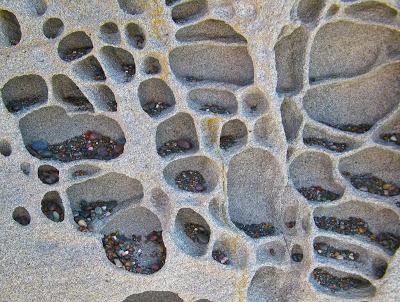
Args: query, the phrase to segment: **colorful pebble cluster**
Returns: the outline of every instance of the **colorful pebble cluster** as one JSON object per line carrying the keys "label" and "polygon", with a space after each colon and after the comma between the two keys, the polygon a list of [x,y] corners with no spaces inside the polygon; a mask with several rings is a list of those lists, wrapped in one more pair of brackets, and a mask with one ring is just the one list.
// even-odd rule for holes
{"label": "colorful pebble cluster", "polygon": [[368,225],[363,219],[354,217],[350,217],[347,219],[341,219],[334,217],[329,217],[324,216],[320,217],[314,217],[314,221],[317,227],[326,231],[335,232],[339,234],[348,235],[357,235],[367,237],[372,241],[376,243],[381,246],[391,254],[394,254],[400,245],[400,237],[388,232],[384,232],[377,234],[375,234],[369,230]]}
{"label": "colorful pebble cluster", "polygon": [[50,144],[47,142],[42,140],[36,141],[26,146],[29,152],[34,156],[40,159],[49,159],[58,160],[64,162],[68,162],[77,160],[88,159],[110,160],[119,156],[124,152],[125,138],[120,138],[116,140],[93,131],[88,131],[83,134],[72,138],[57,144]]}
{"label": "colorful pebble cluster", "polygon": [[166,255],[166,249],[162,237],[162,232],[153,231],[145,237],[133,235],[129,238],[119,232],[115,232],[104,236],[102,241],[108,259],[118,267],[123,268],[128,271],[141,274],[152,274],[160,270],[165,263]]}
{"label": "colorful pebble cluster", "polygon": [[366,174],[352,175],[348,172],[343,172],[342,174],[349,179],[352,185],[357,189],[361,191],[366,192],[377,195],[389,197],[399,195],[400,193],[400,187],[392,183],[384,181],[384,180],[371,174]]}
{"label": "colorful pebble cluster", "polygon": [[307,200],[321,202],[332,201],[336,200],[340,198],[340,194],[338,194],[328,190],[326,190],[319,186],[313,186],[309,187],[303,187],[297,190],[307,199]]}
{"label": "colorful pebble cluster", "polygon": [[251,224],[244,224],[236,222],[234,222],[234,223],[237,228],[241,230],[247,235],[252,238],[257,239],[263,237],[274,235],[275,231],[275,229],[273,225],[269,223]]}
{"label": "colorful pebble cluster", "polygon": [[179,173],[175,178],[175,182],[178,187],[182,190],[188,191],[189,192],[200,193],[205,191],[206,189],[205,180],[201,173],[197,171],[191,170],[187,170]]}
{"label": "colorful pebble cluster", "polygon": [[311,137],[307,138],[304,138],[303,140],[306,145],[313,146],[320,146],[325,148],[331,151],[336,152],[342,152],[346,151],[347,147],[348,147],[346,143],[342,143],[327,141],[329,140],[318,138]]}

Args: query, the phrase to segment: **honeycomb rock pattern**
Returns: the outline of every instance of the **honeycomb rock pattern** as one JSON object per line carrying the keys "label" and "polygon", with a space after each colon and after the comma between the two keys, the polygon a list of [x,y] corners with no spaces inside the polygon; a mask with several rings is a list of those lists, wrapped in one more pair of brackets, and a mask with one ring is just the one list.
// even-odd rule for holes
{"label": "honeycomb rock pattern", "polygon": [[245,0],[134,0],[84,1],[4,0],[0,2],[0,126],[0,178],[2,182],[0,212],[2,255],[0,262],[0,298],[9,301],[188,301],[192,302],[341,301],[396,301],[399,281],[400,211],[400,15],[397,1],[346,0]]}

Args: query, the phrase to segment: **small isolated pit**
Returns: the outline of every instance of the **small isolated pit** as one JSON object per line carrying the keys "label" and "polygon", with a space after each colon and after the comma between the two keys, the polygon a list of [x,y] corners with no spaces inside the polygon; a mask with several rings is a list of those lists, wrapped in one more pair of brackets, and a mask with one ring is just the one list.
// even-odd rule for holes
{"label": "small isolated pit", "polygon": [[59,180],[59,170],[56,168],[50,165],[43,165],[38,168],[38,176],[41,181],[45,184],[51,185],[57,183]]}
{"label": "small isolated pit", "polygon": [[165,157],[172,155],[192,153],[198,150],[199,145],[195,125],[192,117],[186,113],[179,113],[174,116],[160,123],[157,128],[156,137],[156,142],[157,152],[161,157]]}
{"label": "small isolated pit", "polygon": [[17,45],[20,41],[22,36],[21,29],[20,25],[17,18],[13,13],[6,10],[0,10],[0,45],[3,47],[9,47]]}
{"label": "small isolated pit", "polygon": [[343,194],[344,188],[334,180],[333,169],[333,164],[330,158],[326,154],[317,152],[305,152],[294,159],[289,168],[289,176],[298,192],[303,195],[303,197],[312,202],[328,202],[338,200]]}
{"label": "small isolated pit", "polygon": [[161,72],[161,65],[158,59],[154,57],[149,56],[144,59],[143,66],[143,72],[146,74],[152,75],[157,74]]}
{"label": "small isolated pit", "polygon": [[220,177],[219,167],[217,163],[205,156],[194,156],[175,160],[167,165],[163,172],[164,178],[169,185],[183,191],[195,193],[208,193],[213,191],[219,182],[219,175]]}
{"label": "small isolated pit", "polygon": [[139,203],[143,197],[143,187],[139,181],[119,173],[110,173],[103,176],[85,181],[71,186],[67,189],[67,193],[72,211],[74,215],[74,221],[78,224],[81,231],[97,231],[103,227],[107,222],[109,218],[119,210],[124,208],[130,205]]}
{"label": "small isolated pit", "polygon": [[142,108],[148,115],[152,117],[156,117],[164,113],[171,111],[175,105],[175,98],[173,92],[166,82],[160,79],[156,78],[151,78],[140,83],[138,90],[138,95],[140,103]]}
{"label": "small isolated pit", "polygon": [[208,244],[210,240],[211,231],[209,226],[205,219],[199,214],[193,210],[189,208],[184,208],[179,210],[175,220],[174,232],[176,245],[177,244],[180,249],[189,255],[196,257],[201,256],[205,254],[208,248]]}
{"label": "small isolated pit", "polygon": [[275,242],[270,242],[258,247],[256,255],[257,257],[257,261],[260,263],[267,263],[280,264],[284,262],[287,258],[287,249],[284,243],[277,241],[273,241]]}
{"label": "small isolated pit", "polygon": [[247,128],[244,122],[238,119],[234,119],[227,122],[223,125],[220,136],[220,148],[226,151],[236,151],[247,144],[248,132]]}
{"label": "small isolated pit", "polygon": [[10,156],[12,152],[12,149],[10,144],[7,140],[3,139],[0,139],[0,154],[6,157]]}
{"label": "small isolated pit", "polygon": [[[56,99],[62,104],[70,111],[76,111],[81,112],[83,111],[94,112],[93,106],[77,85],[66,75],[59,74],[53,76],[52,79],[53,92]],[[88,61],[82,61],[80,67],[85,66],[87,66]],[[80,72],[83,69],[79,68]]]}
{"label": "small isolated pit", "polygon": [[27,162],[24,162],[20,164],[20,168],[23,173],[27,176],[29,176],[31,172],[31,164]]}
{"label": "small isolated pit", "polygon": [[43,25],[43,33],[47,39],[54,39],[60,36],[64,29],[64,25],[62,20],[58,18],[50,18],[46,20]]}
{"label": "small isolated pit", "polygon": [[264,94],[257,88],[253,88],[244,95],[243,100],[243,109],[245,114],[252,117],[261,115],[267,112],[269,108],[269,104]]}
{"label": "small isolated pit", "polygon": [[143,30],[138,24],[134,23],[129,23],[126,27],[126,37],[128,42],[133,48],[141,50],[145,47],[146,38]]}
{"label": "small isolated pit", "polygon": [[33,7],[35,11],[38,16],[41,16],[45,14],[47,10],[47,4],[48,0],[30,0],[31,4]]}
{"label": "small isolated pit", "polygon": [[101,231],[104,235],[103,240],[103,244],[107,258],[119,268],[122,268],[133,273],[145,274],[149,275],[155,273],[161,269],[165,263],[167,252],[163,241],[161,224],[157,216],[147,209],[142,207],[136,207],[117,212],[110,219],[107,224]]}
{"label": "small isolated pit", "polygon": [[26,209],[26,208],[20,206],[15,208],[12,214],[12,218],[17,222],[23,226],[26,226],[30,224],[31,218],[30,214],[29,213]]}
{"label": "small isolated pit", "polygon": [[298,263],[302,262],[304,257],[303,250],[301,246],[297,244],[296,244],[292,247],[291,254],[291,260]]}
{"label": "small isolated pit", "polygon": [[225,115],[230,114],[236,114],[238,106],[237,101],[235,96],[232,92],[225,90],[214,89],[208,88],[201,88],[199,89],[195,89],[190,91],[188,95],[188,104],[190,108],[200,113]]}
{"label": "small isolated pit", "polygon": [[9,80],[3,87],[1,91],[2,98],[5,106],[9,112],[14,113],[31,108],[31,107],[46,103],[48,99],[48,90],[47,85],[45,81],[42,77],[38,75],[30,74],[31,75],[26,75],[15,77]]}
{"label": "small isolated pit", "polygon": [[116,44],[120,43],[121,39],[121,35],[119,30],[118,25],[113,22],[106,22],[100,26],[100,31],[99,36],[102,41],[108,44]]}
{"label": "small isolated pit", "polygon": [[102,60],[102,64],[108,73],[107,75],[111,78],[118,83],[125,83],[130,82],[133,78],[136,72],[136,67],[134,59],[131,53],[121,48],[110,46],[104,46],[100,51],[100,55]]}
{"label": "small isolated pit", "polygon": [[82,31],[77,31],[79,32],[74,32],[69,34],[62,39],[59,43],[58,48],[58,53],[61,59],[67,62],[69,62],[80,58],[91,52],[93,48],[92,42],[90,38],[86,33]]}
{"label": "small isolated pit", "polygon": [[297,8],[297,15],[302,22],[307,23],[312,23],[317,21],[319,16],[320,16],[321,12],[325,5],[325,0],[301,0]]}
{"label": "small isolated pit", "polygon": [[55,222],[62,222],[64,219],[64,208],[61,197],[57,191],[52,191],[45,194],[41,202],[41,209],[44,215],[49,219]]}

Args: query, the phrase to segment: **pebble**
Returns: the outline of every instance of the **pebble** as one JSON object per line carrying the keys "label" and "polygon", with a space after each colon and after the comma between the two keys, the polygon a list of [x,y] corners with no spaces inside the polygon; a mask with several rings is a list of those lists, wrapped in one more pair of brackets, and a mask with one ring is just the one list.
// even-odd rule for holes
{"label": "pebble", "polygon": [[38,176],[39,178],[43,183],[51,185],[57,183],[59,180],[59,170],[54,167],[50,166],[46,166],[48,167],[39,167],[38,172]]}
{"label": "pebble", "polygon": [[46,150],[48,147],[48,143],[46,141],[40,140],[38,141],[34,141],[31,145],[31,146],[34,150],[39,151]]}
{"label": "pebble", "polygon": [[318,138],[312,137],[308,137],[310,138],[304,138],[303,140],[306,145],[313,146],[321,146],[331,151],[338,152],[342,152],[346,151],[347,147],[348,147],[346,143],[331,142],[325,139]]}
{"label": "pebble", "polygon": [[293,253],[291,256],[292,260],[296,262],[301,262],[303,259],[303,254],[301,253]]}
{"label": "pebble", "polygon": [[205,181],[205,180],[201,173],[197,171],[191,170],[187,170],[179,173],[175,178],[175,182],[178,187],[182,190],[188,191],[191,192],[198,193],[202,192],[206,190]]}
{"label": "pebble", "polygon": [[[89,203],[84,200],[80,201],[80,207],[73,209],[74,215],[74,219],[80,227],[81,230],[88,231],[83,228],[89,228],[96,220],[100,220],[107,216],[111,215],[112,210],[117,206],[118,202],[113,200],[107,201],[100,200],[93,202]],[[84,224],[81,222],[83,220]]]}
{"label": "pebble", "polygon": [[101,215],[103,214],[103,209],[100,207],[96,207],[95,210],[95,214],[100,216]]}
{"label": "pebble", "polygon": [[353,175],[349,172],[343,172],[342,174],[349,179],[352,185],[357,189],[361,191],[366,192],[377,195],[389,197],[395,196],[400,194],[400,187],[393,183],[387,182],[380,178],[375,176],[370,173],[364,174]]}
{"label": "pebble", "polygon": [[56,222],[59,222],[60,220],[60,215],[57,211],[53,211],[52,214],[52,220]]}
{"label": "pebble", "polygon": [[203,244],[203,245],[208,244],[210,237],[210,231],[201,225],[192,223],[187,223],[184,225],[184,229],[186,234],[193,242]]}
{"label": "pebble", "polygon": [[187,152],[193,148],[193,143],[188,139],[180,139],[176,140],[172,140],[168,141],[165,143],[160,147],[159,147],[157,151],[160,156],[164,157],[170,155],[170,154],[181,153]]}
{"label": "pebble", "polygon": [[219,250],[214,250],[213,249],[212,254],[213,259],[220,263],[224,265],[229,265],[230,263],[230,261],[226,254],[223,251]]}
{"label": "pebble", "polygon": [[78,221],[78,225],[81,227],[87,228],[88,225],[87,224],[85,220],[82,219]]}
{"label": "pebble", "polygon": [[122,268],[123,266],[122,262],[120,260],[116,259],[114,259],[114,263],[118,268]]}
{"label": "pebble", "polygon": [[275,231],[275,229],[273,225],[269,223],[251,224],[244,224],[236,222],[233,222],[237,228],[242,230],[247,235],[252,238],[256,238],[255,239],[272,235],[274,235]]}
{"label": "pebble", "polygon": [[333,201],[339,199],[341,195],[328,190],[326,190],[319,186],[313,186],[311,187],[303,187],[297,190],[307,199],[307,200],[321,202],[329,201]]}
{"label": "pebble", "polygon": [[389,133],[383,134],[379,137],[386,142],[391,143],[393,143],[397,145],[400,145],[400,132],[398,133]]}

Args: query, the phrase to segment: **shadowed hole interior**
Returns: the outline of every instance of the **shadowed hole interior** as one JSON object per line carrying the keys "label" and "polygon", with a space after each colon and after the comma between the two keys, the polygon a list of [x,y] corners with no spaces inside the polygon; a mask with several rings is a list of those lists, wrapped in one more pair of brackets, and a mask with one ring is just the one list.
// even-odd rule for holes
{"label": "shadowed hole interior", "polygon": [[208,248],[208,245],[210,238],[211,231],[209,226],[205,219],[199,214],[193,210],[189,208],[181,208],[176,217],[175,222],[174,231],[176,243],[180,249],[189,255],[196,257],[197,256],[201,256],[205,254]]}
{"label": "shadowed hole interior", "polygon": [[318,18],[321,12],[325,5],[325,0],[301,0],[298,6],[297,10],[297,14],[301,21],[305,23],[309,23],[317,21]]}
{"label": "shadowed hole interior", "polygon": [[121,35],[118,26],[113,22],[106,22],[100,26],[100,34],[99,36],[102,41],[106,43],[113,44],[117,44],[119,43],[121,39]]}
{"label": "shadowed hole interior", "polygon": [[348,15],[362,20],[376,22],[381,22],[385,23],[390,22],[395,20],[398,13],[396,9],[384,3],[376,1],[366,1],[354,4],[349,6],[345,8],[345,13]]}
{"label": "shadowed hole interior", "polygon": [[188,22],[192,20],[196,19],[206,14],[207,10],[207,1],[205,0],[192,0],[176,5],[172,10],[172,18],[174,22],[179,24]]}
{"label": "shadowed hole interior", "polygon": [[190,91],[187,98],[189,107],[194,110],[200,113],[227,114],[236,114],[238,107],[237,101],[235,95],[231,92],[227,90],[223,90],[210,88],[198,88]]}
{"label": "shadowed hole interior", "polygon": [[9,80],[3,87],[1,91],[3,101],[8,111],[13,113],[27,109],[35,105],[46,103],[48,99],[48,90],[47,85],[45,81],[42,77],[38,75],[30,74],[31,75],[26,75],[15,77]]}
{"label": "shadowed hole interior", "polygon": [[131,15],[135,15],[143,13],[146,7],[146,1],[144,0],[117,0],[120,8],[122,10],[126,13]]}
{"label": "shadowed hole interior", "polygon": [[144,48],[146,40],[145,35],[143,30],[138,24],[134,23],[129,23],[126,27],[126,37],[129,44],[134,48],[139,49],[139,50]]}
{"label": "shadowed hole interior", "polygon": [[26,208],[20,206],[15,208],[12,214],[12,218],[17,222],[23,226],[26,226],[30,224],[31,218],[30,214],[29,213],[26,209]]}
{"label": "shadowed hole interior", "polygon": [[159,301],[166,302],[184,302],[178,295],[172,292],[158,291],[149,291],[139,294],[134,294],[126,298],[123,302],[155,302]]}
{"label": "shadowed hole interior", "polygon": [[80,79],[88,81],[105,81],[106,77],[103,69],[96,57],[92,56],[90,56],[78,62],[74,65],[73,69],[76,74]]}
{"label": "shadowed hole interior", "polygon": [[101,56],[102,60],[102,64],[107,72],[108,76],[118,83],[125,83],[130,82],[133,78],[135,74],[136,70],[135,62],[133,57],[131,53],[121,48],[114,47],[110,46],[104,46],[100,51]]}
{"label": "shadowed hole interior", "polygon": [[41,165],[38,169],[38,176],[41,181],[45,184],[51,185],[57,183],[59,180],[59,170],[56,168],[50,165]]}
{"label": "shadowed hole interior", "polygon": [[38,16],[41,16],[45,14],[47,10],[47,1],[49,0],[30,0],[34,8],[34,9]]}
{"label": "shadowed hole interior", "polygon": [[143,69],[144,73],[149,74],[151,75],[160,73],[161,71],[161,65],[158,59],[154,57],[149,57],[151,56],[147,57],[146,57],[143,63]]}
{"label": "shadowed hole interior", "polygon": [[152,78],[141,82],[138,88],[138,97],[142,108],[149,116],[154,117],[159,115],[164,112],[170,112],[175,105],[175,98],[173,92],[166,82],[158,78]]}
{"label": "shadowed hole interior", "polygon": [[93,86],[90,91],[91,97],[95,105],[97,110],[108,112],[116,112],[118,108],[118,105],[115,96],[114,92],[106,85],[100,84],[102,85]]}
{"label": "shadowed hole interior", "polygon": [[223,236],[222,238],[216,241],[213,247],[212,252],[212,258],[219,263],[223,265],[228,267],[239,268],[243,268],[247,265],[248,257],[248,251],[246,246],[241,241],[236,238],[226,237],[228,236]]}
{"label": "shadowed hole interior", "polygon": [[0,10],[0,45],[3,47],[8,47],[17,45],[20,41],[22,35],[20,25],[16,16],[12,13],[6,10]]}
{"label": "shadowed hole interior", "polygon": [[[75,83],[66,75],[59,74],[52,77],[53,92],[56,99],[62,104],[66,106],[69,111],[83,111],[94,112],[94,108],[90,102]],[[83,65],[87,66],[87,63]]]}
{"label": "shadowed hole interior", "polygon": [[62,33],[64,29],[64,25],[61,19],[57,18],[50,18],[46,20],[43,25],[43,34],[49,39],[54,39],[58,37]]}
{"label": "shadowed hole interior", "polygon": [[156,146],[158,154],[163,157],[171,155],[190,152],[192,153],[198,150],[199,145],[195,125],[193,119],[189,114],[185,113],[179,113],[174,116],[162,122],[157,126],[156,137]]}
{"label": "shadowed hole interior", "polygon": [[282,122],[285,132],[286,138],[288,142],[293,142],[297,137],[299,133],[300,128],[303,121],[303,116],[300,110],[295,102],[289,98],[285,98],[285,99],[281,106],[281,112]]}
{"label": "shadowed hole interior", "polygon": [[263,114],[267,112],[269,108],[269,105],[267,100],[265,96],[258,88],[253,88],[255,89],[252,89],[244,95],[243,99],[243,103],[244,109],[245,114],[252,116],[257,116]]}
{"label": "shadowed hole interior", "polygon": [[58,48],[58,53],[61,59],[67,62],[69,62],[80,58],[91,52],[93,48],[92,42],[89,36],[85,32],[81,31],[77,31],[69,34],[62,39],[59,43]]}
{"label": "shadowed hole interior", "polygon": [[237,150],[242,147],[245,146],[247,142],[248,132],[246,125],[242,121],[238,119],[234,119],[227,122],[223,125],[220,136],[220,148],[226,151],[229,150]]}

